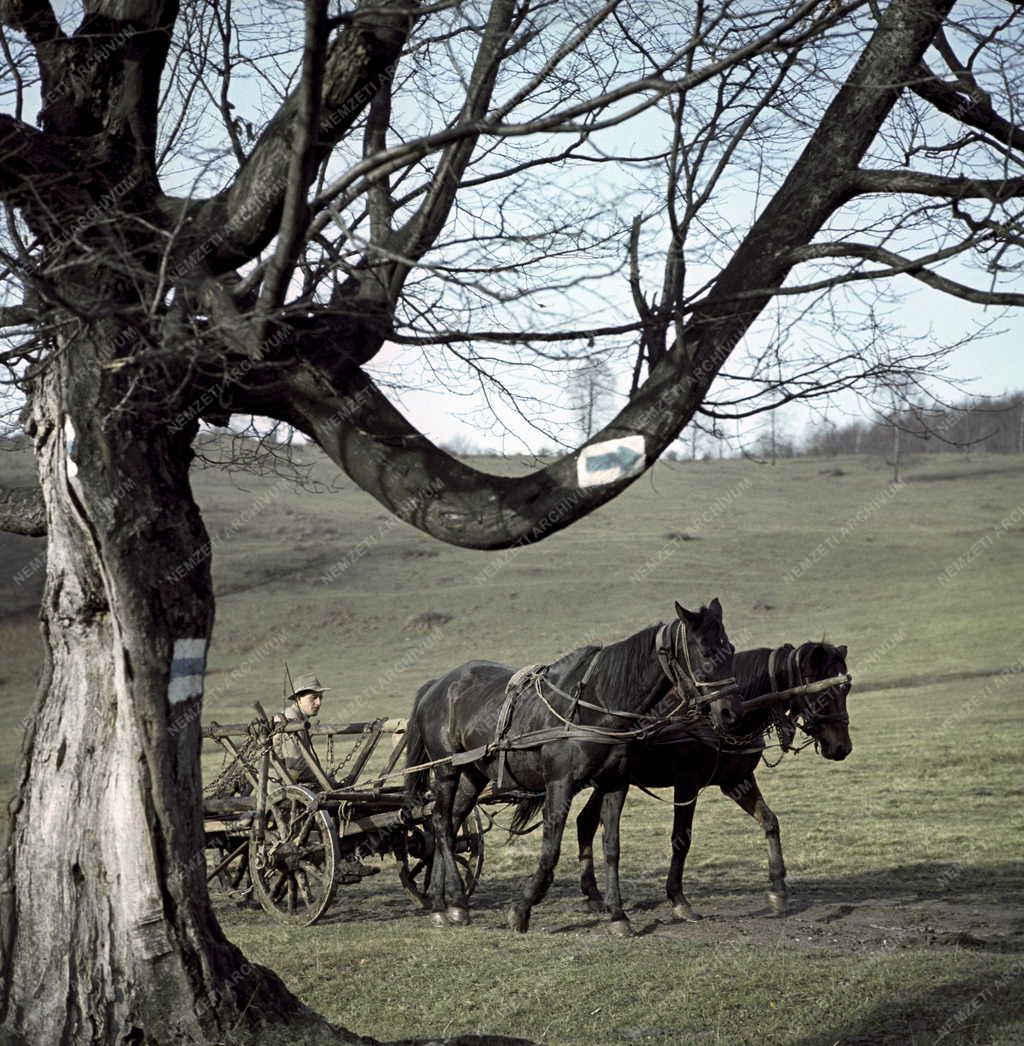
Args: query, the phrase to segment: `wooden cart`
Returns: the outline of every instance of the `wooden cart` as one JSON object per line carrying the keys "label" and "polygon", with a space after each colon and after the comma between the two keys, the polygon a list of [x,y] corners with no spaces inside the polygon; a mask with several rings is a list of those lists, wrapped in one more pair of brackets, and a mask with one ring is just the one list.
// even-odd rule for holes
{"label": "wooden cart", "polygon": [[[405,719],[384,719],[361,723],[272,722],[258,704],[258,717],[250,724],[207,724],[201,736],[219,745],[227,755],[224,768],[208,789],[203,805],[208,879],[212,892],[226,893],[240,903],[257,903],[278,921],[294,925],[312,925],[328,911],[338,887],[353,884],[362,877],[353,870],[366,859],[391,856],[397,860],[402,884],[416,900],[425,905],[433,851],[430,823],[431,803],[411,802],[405,794],[404,773],[398,767],[405,750]],[[468,895],[479,881],[484,859],[484,817],[474,808],[456,839],[456,855]],[[326,739],[331,747],[340,739],[349,749],[330,779],[305,742],[306,737]],[[294,733],[307,768],[303,781],[275,754],[273,739],[278,732]]]}

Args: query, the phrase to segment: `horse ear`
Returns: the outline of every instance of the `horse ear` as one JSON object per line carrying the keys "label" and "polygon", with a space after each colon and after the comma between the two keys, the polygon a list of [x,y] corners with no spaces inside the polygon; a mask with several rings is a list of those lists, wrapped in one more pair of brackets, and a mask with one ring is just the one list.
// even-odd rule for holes
{"label": "horse ear", "polygon": [[714,597],[708,606],[709,612],[720,621],[722,620],[723,614],[721,603],[717,597]]}
{"label": "horse ear", "polygon": [[841,645],[837,648],[840,655],[843,659],[845,661],[847,657],[847,645]]}
{"label": "horse ear", "polygon": [[686,609],[677,601],[675,601],[675,608],[678,618],[683,621],[690,624],[694,623],[697,619],[698,615]]}

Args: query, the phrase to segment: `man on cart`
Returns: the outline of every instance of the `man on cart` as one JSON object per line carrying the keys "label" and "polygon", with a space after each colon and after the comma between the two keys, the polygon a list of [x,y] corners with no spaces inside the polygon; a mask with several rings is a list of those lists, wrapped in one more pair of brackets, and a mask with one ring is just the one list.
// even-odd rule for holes
{"label": "man on cart", "polygon": [[[303,722],[307,727],[300,733],[306,749],[320,770],[327,776],[316,753],[308,727],[308,721],[318,716],[322,701],[322,696],[329,688],[323,687],[315,674],[308,673],[297,676],[292,684],[293,690],[287,699],[289,703],[284,711],[274,716],[274,723]],[[299,732],[279,732],[274,735],[273,743],[274,753],[298,783],[319,786],[316,776],[304,757],[300,745]]]}
{"label": "man on cart", "polygon": [[[284,711],[274,716],[274,724],[300,722],[304,724],[304,730],[293,732],[278,731],[274,734],[273,743],[274,754],[297,783],[320,789],[322,786],[302,750],[304,744],[306,752],[327,780],[331,780],[321,763],[315,749],[309,729],[309,721],[319,715],[324,693],[328,690],[312,672],[296,676],[292,685],[292,692],[287,699],[289,703]],[[343,882],[378,873],[380,868],[366,865],[353,858],[342,861],[339,871],[345,876]]]}

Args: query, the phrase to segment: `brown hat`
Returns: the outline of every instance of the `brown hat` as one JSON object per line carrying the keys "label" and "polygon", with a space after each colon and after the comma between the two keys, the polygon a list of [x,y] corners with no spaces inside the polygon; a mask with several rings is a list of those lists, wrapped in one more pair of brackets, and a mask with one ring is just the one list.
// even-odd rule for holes
{"label": "brown hat", "polygon": [[293,692],[289,696],[289,700],[294,700],[306,692],[322,693],[329,689],[321,685],[319,680],[312,672],[295,677],[293,684]]}

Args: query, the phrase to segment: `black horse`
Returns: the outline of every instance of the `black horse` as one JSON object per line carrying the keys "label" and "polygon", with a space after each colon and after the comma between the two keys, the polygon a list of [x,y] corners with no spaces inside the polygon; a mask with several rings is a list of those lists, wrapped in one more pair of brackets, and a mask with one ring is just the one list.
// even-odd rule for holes
{"label": "black horse", "polygon": [[[651,723],[668,712],[699,703],[718,705],[719,685],[731,682],[734,649],[724,628],[718,599],[692,613],[676,603],[677,619],[664,626],[654,625],[605,648],[586,646],[563,656],[509,701],[505,691],[515,672],[511,666],[472,660],[419,689],[407,727],[409,768],[436,762],[436,766],[410,773],[409,795],[421,798],[433,773],[432,831],[435,849],[429,887],[434,922],[464,925],[469,919],[466,898],[453,856],[454,834],[488,781],[532,795],[534,808],[544,807],[543,836],[539,866],[508,913],[509,926],[522,933],[528,929],[531,910],[544,896],[552,882],[566,820],[574,794],[591,784],[619,790],[624,787],[629,743],[642,723]],[[612,922],[628,930],[615,885],[609,910]]]}
{"label": "black horse", "polygon": [[[797,725],[815,741],[825,759],[844,760],[852,751],[846,706],[850,685],[845,683],[818,694],[793,698],[780,707],[758,709],[731,723],[725,736],[712,729],[696,730],[687,723],[668,724],[641,743],[631,747],[627,776],[632,783],[645,787],[674,787],[674,814],[671,863],[665,887],[675,919],[693,921],[701,918],[691,907],[682,889],[683,868],[692,839],[691,831],[697,796],[703,787],[715,785],[757,821],[767,836],[769,854],[770,904],[778,914],[785,912],[787,893],[778,819],[765,802],[753,774],[765,748],[764,731],[776,725],[785,748],[791,744]],[[762,648],[736,653],[734,660],[735,681],[743,700],[846,674],[846,646],[809,642],[797,647]],[[593,843],[599,822],[603,825],[606,864],[615,866],[614,887],[617,904],[619,818],[627,788],[612,790],[598,786],[577,818],[581,887],[592,911],[606,911],[606,902],[599,892],[594,872]]]}

